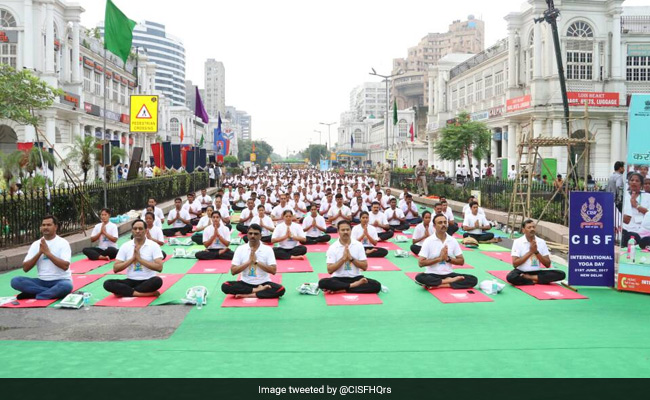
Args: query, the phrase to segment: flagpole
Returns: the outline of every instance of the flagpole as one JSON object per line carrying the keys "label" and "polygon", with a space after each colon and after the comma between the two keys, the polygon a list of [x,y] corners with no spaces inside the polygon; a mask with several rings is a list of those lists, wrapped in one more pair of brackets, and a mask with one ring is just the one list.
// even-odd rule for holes
{"label": "flagpole", "polygon": [[[104,84],[104,88],[103,115],[103,134],[105,139],[106,135],[107,123],[107,115],[106,111],[107,105],[107,86],[106,79],[107,57],[107,50],[105,45],[104,47],[103,72]],[[104,164],[104,208],[107,208],[107,176],[108,166]],[[109,155],[109,164],[111,164],[112,159]],[[109,143],[109,154],[111,153],[110,142]],[[102,157],[104,157],[104,152],[102,152]]]}

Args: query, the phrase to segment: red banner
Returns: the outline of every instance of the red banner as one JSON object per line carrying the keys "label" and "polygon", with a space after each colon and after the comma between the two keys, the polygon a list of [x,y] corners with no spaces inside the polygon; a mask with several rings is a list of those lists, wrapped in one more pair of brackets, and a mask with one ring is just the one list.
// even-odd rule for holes
{"label": "red banner", "polygon": [[28,143],[17,143],[17,150],[25,152],[28,152],[33,148],[34,144],[35,143],[32,142]]}
{"label": "red banner", "polygon": [[181,148],[181,155],[182,165],[185,169],[186,168],[187,162],[187,151],[191,151],[192,149],[193,148],[189,145],[182,145]]}
{"label": "red banner", "polygon": [[525,96],[519,97],[507,100],[506,107],[506,112],[509,113],[523,110],[527,109],[531,107],[531,98],[530,94]]}
{"label": "red banner", "polygon": [[646,293],[650,294],[650,277],[645,276],[631,275],[619,273],[618,278],[618,290],[627,291]]}
{"label": "red banner", "polygon": [[154,158],[154,162],[156,166],[162,169],[165,169],[164,154],[161,143],[154,143],[152,144],[151,145],[152,153]]}
{"label": "red banner", "polygon": [[620,97],[619,93],[591,92],[567,92],[568,101],[570,106],[583,106],[587,104],[591,107],[618,107],[620,102]]}

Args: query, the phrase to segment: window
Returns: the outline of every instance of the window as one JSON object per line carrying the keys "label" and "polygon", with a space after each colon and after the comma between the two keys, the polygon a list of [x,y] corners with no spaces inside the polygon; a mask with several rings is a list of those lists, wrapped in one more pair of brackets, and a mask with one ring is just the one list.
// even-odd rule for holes
{"label": "window", "polygon": [[360,129],[356,129],[354,133],[354,142],[357,143],[362,143],[363,141],[363,133]]}
{"label": "window", "polygon": [[579,21],[574,23],[568,28],[567,33],[567,37],[580,38],[593,38],[593,31],[590,25],[582,21]]}
{"label": "window", "polygon": [[454,89],[452,90],[451,101],[451,108],[452,110],[456,110],[458,107],[458,93],[456,89]]}
{"label": "window", "polygon": [[124,85],[120,85],[120,103],[125,105],[127,104],[126,97],[126,86]]}
{"label": "window", "polygon": [[576,80],[593,80],[593,31],[590,25],[582,21],[577,21],[570,26],[567,31],[567,53],[566,57],[567,71],[567,79]]}
{"label": "window", "polygon": [[491,76],[486,76],[485,79],[485,98],[488,99],[492,97],[493,97],[493,86],[492,88],[493,81],[493,77]]}
{"label": "window", "polygon": [[[0,42],[0,64],[7,64],[13,68],[17,68],[17,43],[6,43]],[[3,9],[0,9],[0,28],[13,28],[17,26],[16,21],[13,15],[9,12]]]}
{"label": "window", "polygon": [[466,94],[465,87],[461,87],[459,90],[459,94],[458,107],[461,108],[465,106],[465,100],[466,100],[465,96]]}
{"label": "window", "polygon": [[650,81],[650,57],[646,56],[627,56],[627,81],[632,81],[641,82]]}
{"label": "window", "polygon": [[502,95],[504,92],[504,75],[503,71],[496,73],[494,77],[494,95],[497,96]]}
{"label": "window", "polygon": [[472,83],[467,85],[467,104],[470,105],[474,103],[474,84]]}
{"label": "window", "polygon": [[119,83],[114,80],[112,81],[113,95],[113,100],[114,102],[118,102],[119,98]]}
{"label": "window", "polygon": [[178,142],[180,142],[180,123],[178,119],[173,117],[170,121],[170,129],[173,141],[176,138],[178,138]]}
{"label": "window", "polygon": [[88,69],[85,68],[83,69],[84,73],[84,91],[89,92],[93,91],[92,90],[91,85],[91,79],[92,71]]}
{"label": "window", "polygon": [[406,120],[400,120],[398,125],[399,129],[399,138],[402,139],[407,138],[408,132],[408,124]]}
{"label": "window", "polygon": [[531,32],[529,37],[528,50],[526,53],[527,58],[526,59],[526,70],[528,81],[532,80],[534,73],[534,51],[535,53],[534,44],[534,30]]}
{"label": "window", "polygon": [[99,96],[102,95],[102,73],[96,73],[98,72],[94,73],[94,90],[95,94]]}
{"label": "window", "polygon": [[483,93],[483,81],[481,80],[477,81],[476,81],[475,87],[476,85],[476,101],[482,101],[484,100]]}

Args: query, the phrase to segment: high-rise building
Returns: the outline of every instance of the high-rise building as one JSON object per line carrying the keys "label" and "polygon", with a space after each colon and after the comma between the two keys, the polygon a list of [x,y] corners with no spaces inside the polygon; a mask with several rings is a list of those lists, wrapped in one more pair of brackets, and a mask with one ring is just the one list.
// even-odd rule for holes
{"label": "high-rise building", "polygon": [[226,106],[225,111],[224,118],[230,128],[236,135],[238,139],[243,140],[252,140],[252,118],[247,112],[239,110],[232,106]]}
{"label": "high-rise building", "polygon": [[367,82],[353,89],[350,94],[350,112],[354,114],[354,119],[357,121],[362,121],[367,118],[383,118],[383,116],[386,111],[386,87],[384,82]]}
{"label": "high-rise building", "polygon": [[399,109],[428,106],[428,73],[429,67],[437,65],[439,59],[450,53],[461,53],[476,54],[484,50],[485,28],[483,21],[475,18],[473,15],[469,15],[466,21],[455,20],[449,27],[446,33],[430,33],[422,39],[418,45],[408,49],[408,57],[393,60],[393,73],[397,73],[401,70],[405,73],[392,81],[392,91],[391,96],[397,98]]}
{"label": "high-rise building", "polygon": [[237,111],[238,116],[239,124],[241,128],[241,135],[243,140],[252,140],[252,120],[250,115],[244,111]]}
{"label": "high-rise building", "polygon": [[190,80],[186,80],[185,83],[186,90],[185,95],[185,106],[191,110],[195,110],[196,102],[196,93],[197,85],[194,85],[192,81]]}
{"label": "high-rise building", "polygon": [[208,114],[214,117],[217,117],[218,113],[225,114],[226,108],[225,103],[225,68],[223,63],[212,59],[208,59],[205,64],[205,97],[203,98]]}

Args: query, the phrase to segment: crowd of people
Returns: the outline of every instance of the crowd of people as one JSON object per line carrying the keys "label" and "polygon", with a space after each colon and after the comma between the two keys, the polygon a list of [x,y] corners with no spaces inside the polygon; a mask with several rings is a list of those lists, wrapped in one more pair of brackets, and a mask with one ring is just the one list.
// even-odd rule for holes
{"label": "crowd of people", "polygon": [[[186,237],[206,248],[195,255],[198,260],[229,260],[233,275],[240,275],[240,279],[222,284],[222,292],[240,297],[276,298],[284,294],[286,289],[269,278],[277,273],[277,262],[305,259],[311,246],[337,241],[327,247],[326,260],[329,277],[319,281],[319,287],[326,292],[379,293],[382,283],[364,276],[370,258],[385,258],[389,252],[378,244],[412,229],[412,250],[419,258],[419,266],[425,270],[415,280],[425,288],[449,287],[458,289],[473,288],[478,282],[475,276],[455,274],[452,266],[465,264],[461,249],[454,235],[462,228],[466,236],[483,243],[493,240],[492,227],[475,198],[470,198],[463,212],[463,223],[459,225],[445,198],[440,198],[431,214],[414,203],[412,194],[406,189],[398,196],[368,175],[341,175],[325,172],[284,170],[280,171],[262,171],[256,174],[227,177],[212,198],[204,188],[199,195],[187,192],[187,201],[177,197],[166,218],[154,198],[149,200],[139,219],[131,223],[131,239],[118,248],[118,228],[110,220],[110,209],[101,209],[101,220],[92,231],[91,240],[95,245],[82,252],[91,260],[115,261],[114,273],[126,272],[126,278],[106,281],[103,288],[119,297],[157,297],[163,281],[157,276],[163,269],[166,256],[161,249],[167,238]],[[31,246],[23,264],[25,273],[37,266],[38,278],[17,277],[12,280],[12,287],[19,292],[18,298],[54,299],[63,297],[72,291],[70,266],[71,252],[69,243],[57,235],[58,222],[55,216],[45,216],[41,226],[42,239]],[[549,251],[544,241],[536,236],[534,221],[526,221],[522,227],[525,236],[516,241],[512,251],[514,269],[507,279],[514,285],[528,285],[565,279],[562,271],[542,270],[541,266],[550,267]],[[230,248],[234,229],[241,234],[243,241],[233,252]]]}

